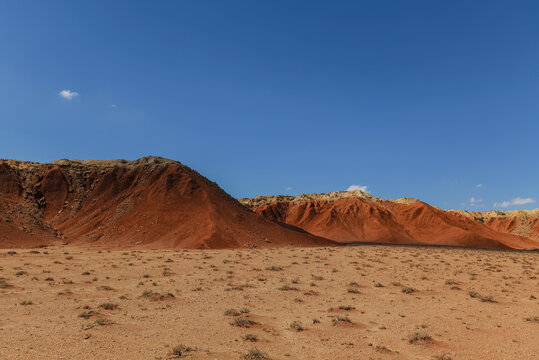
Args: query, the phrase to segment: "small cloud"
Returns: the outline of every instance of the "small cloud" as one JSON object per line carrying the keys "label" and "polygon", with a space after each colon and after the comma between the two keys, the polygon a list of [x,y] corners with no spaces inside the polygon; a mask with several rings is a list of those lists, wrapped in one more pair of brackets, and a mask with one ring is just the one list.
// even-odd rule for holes
{"label": "small cloud", "polygon": [[287,187],[286,190],[288,192],[292,190],[294,188],[290,187]]}
{"label": "small cloud", "polygon": [[117,108],[117,105],[116,104],[112,104],[111,107],[113,108]]}
{"label": "small cloud", "polygon": [[483,204],[483,199],[472,197],[469,200],[468,205],[474,207],[481,207],[485,204]]}
{"label": "small cloud", "polygon": [[345,190],[348,191],[356,191],[358,190],[366,193],[370,192],[368,190],[368,186],[356,185],[351,185]]}
{"label": "small cloud", "polygon": [[479,188],[483,187],[483,184],[478,184],[477,183],[476,188]]}
{"label": "small cloud", "polygon": [[79,95],[79,93],[74,91],[68,90],[61,90],[58,95],[63,98],[67,100],[71,100]]}
{"label": "small cloud", "polygon": [[537,202],[534,199],[530,198],[522,198],[518,197],[509,201],[505,201],[498,203],[499,202],[494,203],[495,208],[496,207],[500,207],[504,208],[506,207],[520,205],[524,205]]}

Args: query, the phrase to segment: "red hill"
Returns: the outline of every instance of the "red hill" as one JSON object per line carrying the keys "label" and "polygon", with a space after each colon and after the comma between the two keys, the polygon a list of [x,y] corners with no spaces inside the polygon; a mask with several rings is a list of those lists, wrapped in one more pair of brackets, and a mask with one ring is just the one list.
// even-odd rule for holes
{"label": "red hill", "polygon": [[140,247],[153,248],[222,248],[332,245],[333,242],[307,233],[302,230],[273,222],[247,209],[212,182],[191,169],[175,161],[153,157],[147,157],[131,162],[123,160],[103,161],[84,161],[62,160],[47,164],[0,160],[0,247],[27,247],[63,241],[73,243],[97,245],[109,248]]}
{"label": "red hill", "polygon": [[452,211],[445,211],[417,200],[408,198],[389,200],[376,198],[360,191],[344,191],[334,193],[301,195],[297,197],[287,196],[259,197],[251,199],[240,199],[241,202],[266,218],[299,227],[313,234],[340,242],[370,242],[400,244],[421,244],[478,247],[483,248],[505,248],[526,249],[539,248],[539,240],[503,231],[490,224],[488,225],[472,216],[468,216]]}

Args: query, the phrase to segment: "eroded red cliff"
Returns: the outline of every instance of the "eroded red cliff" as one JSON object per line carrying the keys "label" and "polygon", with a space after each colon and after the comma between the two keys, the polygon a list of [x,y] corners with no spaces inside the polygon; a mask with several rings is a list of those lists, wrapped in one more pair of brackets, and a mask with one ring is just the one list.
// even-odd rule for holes
{"label": "eroded red cliff", "polygon": [[6,160],[0,161],[0,247],[33,246],[61,241],[114,248],[135,247],[166,248],[227,248],[332,245],[331,241],[309,234],[301,230],[273,222],[247,209],[213,183],[191,169],[175,161],[153,157],[146,157],[130,163],[124,160],[104,161],[75,161],[63,160],[48,164],[43,164]]}

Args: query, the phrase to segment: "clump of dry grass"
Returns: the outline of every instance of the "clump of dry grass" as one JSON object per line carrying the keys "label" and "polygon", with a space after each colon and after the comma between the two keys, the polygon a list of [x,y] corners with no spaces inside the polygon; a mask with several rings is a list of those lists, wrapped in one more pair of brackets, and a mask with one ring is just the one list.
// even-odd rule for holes
{"label": "clump of dry grass", "polygon": [[169,299],[174,299],[175,295],[171,293],[170,292],[166,294],[162,294],[149,290],[145,290],[140,297],[149,299],[151,301],[163,301]]}
{"label": "clump of dry grass", "polygon": [[452,358],[447,354],[445,353],[441,353],[443,354],[435,355],[434,358],[436,360],[452,360]]}
{"label": "clump of dry grass", "polygon": [[281,266],[269,266],[271,267],[266,267],[266,270],[273,271],[282,271],[283,269],[283,267]]}
{"label": "clump of dry grass", "polygon": [[256,348],[252,348],[247,354],[243,355],[242,359],[247,360],[269,360],[270,358],[266,353]]}
{"label": "clump of dry grass", "polygon": [[299,321],[293,321],[289,326],[290,328],[299,332],[304,331],[304,329]]}
{"label": "clump of dry grass", "polygon": [[182,344],[176,346],[172,349],[171,354],[172,356],[181,357],[185,355],[190,352],[194,351],[195,349],[192,348]]}
{"label": "clump of dry grass", "polygon": [[10,283],[9,284],[5,278],[0,278],[0,289],[3,289],[8,288],[14,286],[12,285]]}
{"label": "clump of dry grass", "polygon": [[255,321],[245,316],[237,316],[233,321],[231,324],[231,325],[244,328],[248,328],[252,325],[258,324]]}
{"label": "clump of dry grass", "polygon": [[277,290],[286,291],[291,291],[298,290],[298,288],[293,286],[288,285],[284,285],[282,286]]}
{"label": "clump of dry grass", "polygon": [[333,326],[339,326],[344,323],[348,323],[351,324],[352,322],[350,318],[346,315],[342,316],[343,315],[338,315],[333,317],[332,318],[332,322]]}
{"label": "clump of dry grass", "polygon": [[118,306],[117,304],[109,303],[103,303],[98,306],[106,310],[114,310],[118,308]]}
{"label": "clump of dry grass", "polygon": [[432,337],[429,335],[425,333],[421,332],[416,332],[410,336],[408,340],[410,344],[414,344],[418,345],[423,344],[427,344],[432,342]]}
{"label": "clump of dry grass", "polygon": [[98,286],[97,289],[98,290],[111,291],[113,290],[112,287],[111,287],[107,285],[100,285],[102,286]]}
{"label": "clump of dry grass", "polygon": [[100,313],[94,310],[90,310],[88,311],[84,311],[78,315],[80,317],[86,319],[88,319],[93,316],[98,314]]}
{"label": "clump of dry grass", "polygon": [[475,291],[470,291],[469,290],[468,295],[473,298],[477,298],[482,302],[495,302],[494,297],[491,295],[487,295],[485,296],[481,295]]}
{"label": "clump of dry grass", "polygon": [[226,310],[225,311],[225,316],[238,316],[242,314],[246,314],[250,312],[251,311],[247,308],[243,308],[239,310],[239,311],[233,308],[231,308]]}
{"label": "clump of dry grass", "polygon": [[113,324],[114,323],[110,320],[105,318],[99,318],[95,320],[96,323],[101,326]]}
{"label": "clump of dry grass", "polygon": [[233,309],[226,309],[224,315],[227,316],[239,316],[240,314],[237,310]]}
{"label": "clump of dry grass", "polygon": [[252,334],[248,333],[250,334],[245,334],[243,337],[244,340],[247,341],[254,342],[258,341],[258,338],[256,334]]}

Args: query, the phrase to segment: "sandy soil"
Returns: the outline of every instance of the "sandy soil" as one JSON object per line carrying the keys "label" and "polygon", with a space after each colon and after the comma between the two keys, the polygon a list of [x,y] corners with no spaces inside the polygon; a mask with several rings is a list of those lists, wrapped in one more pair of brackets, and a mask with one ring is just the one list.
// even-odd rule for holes
{"label": "sandy soil", "polygon": [[[182,359],[240,359],[255,347],[273,359],[534,359],[539,341],[539,253],[448,248],[384,246],[367,245],[355,247],[246,250],[187,250],[101,251],[68,245],[31,249],[0,250],[0,359],[168,359],[176,346],[183,344],[193,351],[183,351]],[[251,359],[263,359],[265,355],[253,353]]]}

